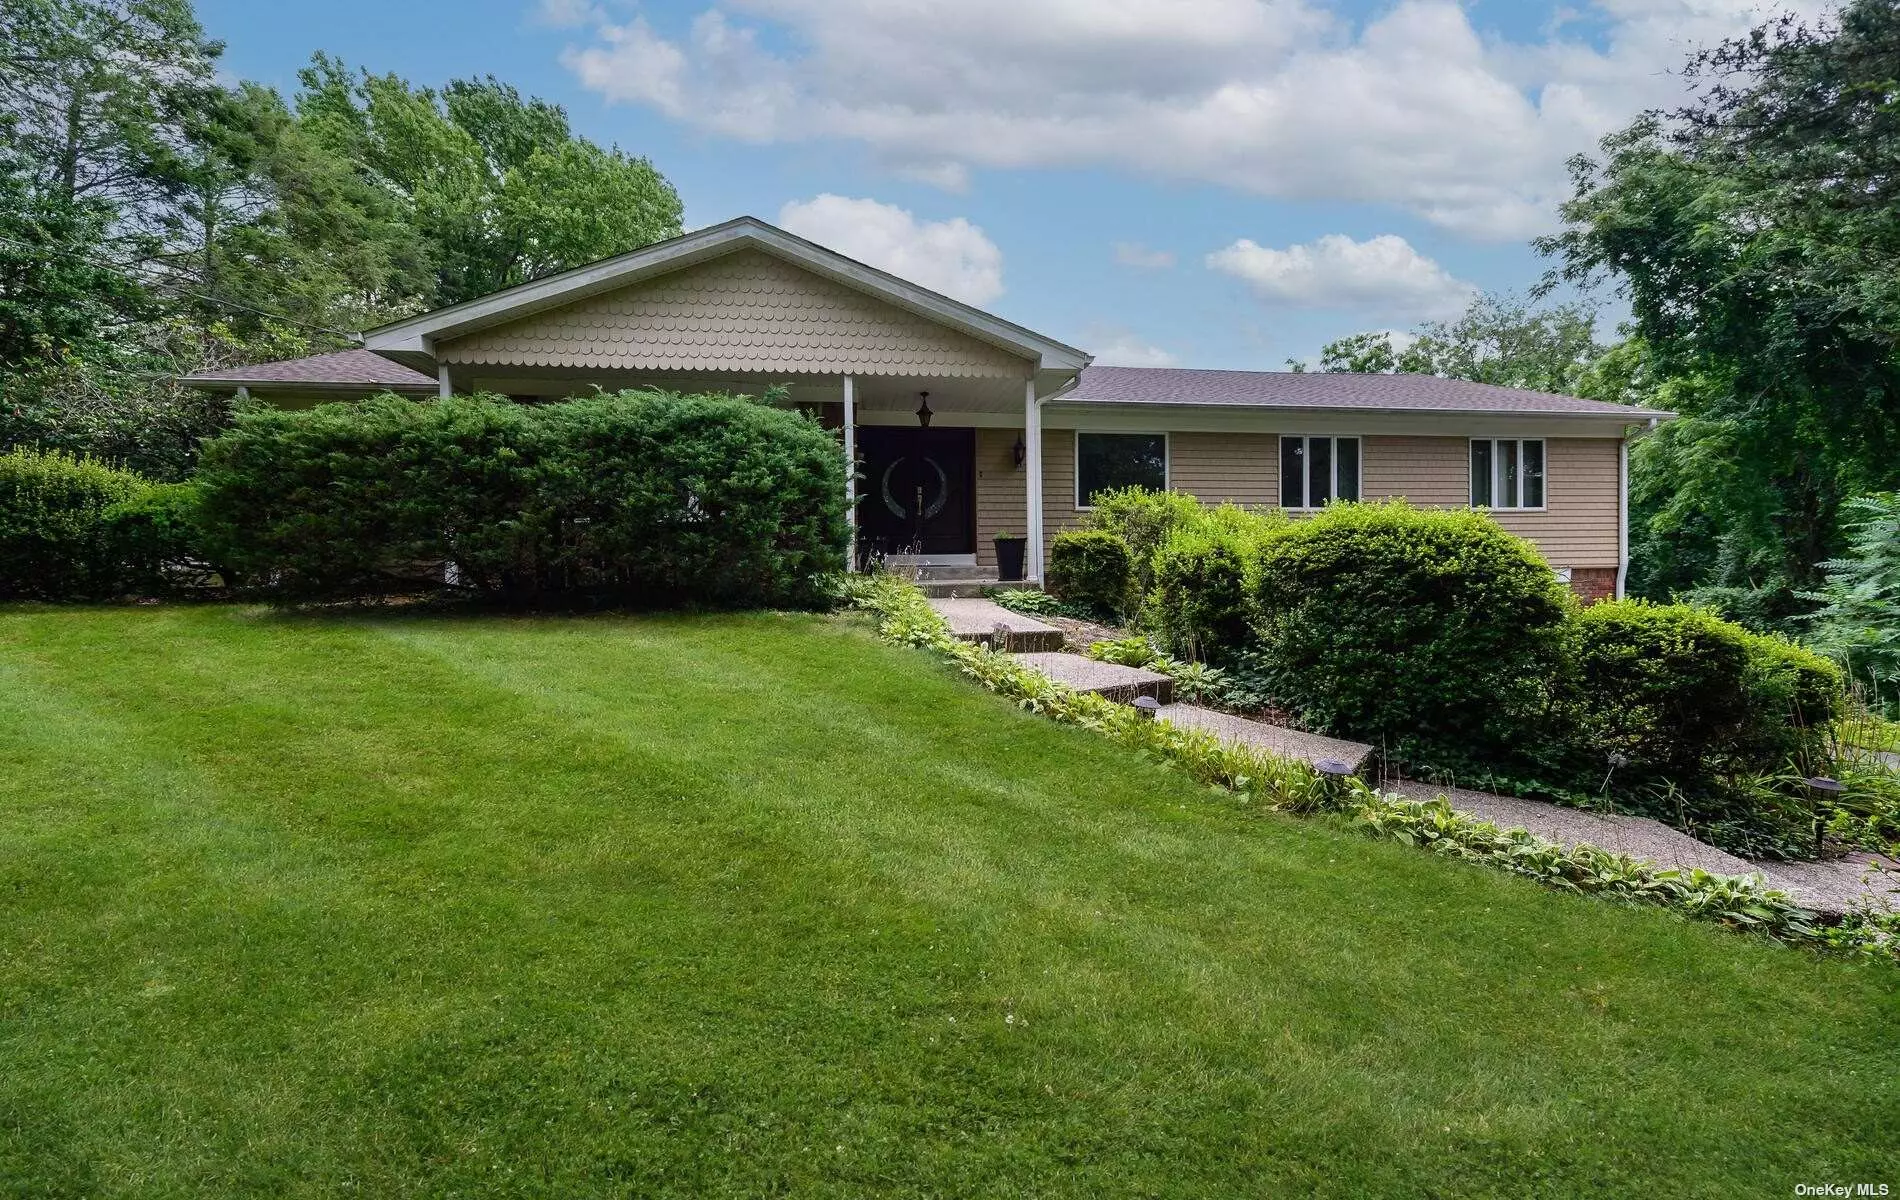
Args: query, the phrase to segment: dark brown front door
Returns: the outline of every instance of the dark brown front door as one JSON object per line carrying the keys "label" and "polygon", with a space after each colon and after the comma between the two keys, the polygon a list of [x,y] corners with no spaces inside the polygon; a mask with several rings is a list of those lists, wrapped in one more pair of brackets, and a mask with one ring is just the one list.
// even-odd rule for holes
{"label": "dark brown front door", "polygon": [[858,513],[860,545],[884,554],[958,555],[975,553],[974,431],[970,429],[934,429],[868,426],[856,430],[862,465]]}

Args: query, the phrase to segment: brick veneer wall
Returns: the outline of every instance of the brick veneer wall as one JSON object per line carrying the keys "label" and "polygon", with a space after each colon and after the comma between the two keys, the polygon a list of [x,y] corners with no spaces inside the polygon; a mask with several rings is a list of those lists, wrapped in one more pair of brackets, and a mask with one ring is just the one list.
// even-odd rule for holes
{"label": "brick veneer wall", "polygon": [[1614,568],[1594,568],[1575,568],[1571,570],[1569,585],[1574,593],[1587,605],[1614,597],[1617,572]]}

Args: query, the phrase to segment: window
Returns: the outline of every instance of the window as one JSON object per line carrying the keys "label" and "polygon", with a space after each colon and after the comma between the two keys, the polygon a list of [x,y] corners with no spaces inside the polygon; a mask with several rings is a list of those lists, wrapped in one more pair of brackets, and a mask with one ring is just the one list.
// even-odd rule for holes
{"label": "window", "polygon": [[1167,462],[1167,439],[1165,434],[1134,434],[1078,433],[1076,437],[1076,502],[1078,508],[1090,508],[1097,492],[1135,486],[1157,491],[1166,490],[1168,485]]}
{"label": "window", "polygon": [[1354,501],[1360,499],[1360,441],[1357,437],[1303,436],[1283,436],[1280,440],[1280,471],[1281,507],[1287,509],[1318,509],[1333,500]]}
{"label": "window", "polygon": [[1541,509],[1545,507],[1546,480],[1545,463],[1545,442],[1541,439],[1474,439],[1470,445],[1470,493],[1472,506],[1496,509]]}

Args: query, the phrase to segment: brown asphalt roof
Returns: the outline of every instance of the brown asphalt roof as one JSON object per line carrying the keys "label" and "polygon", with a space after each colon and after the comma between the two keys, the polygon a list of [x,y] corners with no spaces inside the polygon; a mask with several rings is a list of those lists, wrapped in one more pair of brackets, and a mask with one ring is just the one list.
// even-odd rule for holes
{"label": "brown asphalt roof", "polygon": [[435,390],[438,382],[429,376],[364,349],[350,349],[306,357],[203,372],[183,377],[182,382],[196,384],[217,384],[337,387],[386,387],[399,390]]}
{"label": "brown asphalt roof", "polygon": [[1234,407],[1541,414],[1626,417],[1634,420],[1671,413],[1553,394],[1416,374],[1363,374],[1312,372],[1276,372],[1101,366],[1085,367],[1074,390],[1060,398],[1060,403],[1140,404]]}

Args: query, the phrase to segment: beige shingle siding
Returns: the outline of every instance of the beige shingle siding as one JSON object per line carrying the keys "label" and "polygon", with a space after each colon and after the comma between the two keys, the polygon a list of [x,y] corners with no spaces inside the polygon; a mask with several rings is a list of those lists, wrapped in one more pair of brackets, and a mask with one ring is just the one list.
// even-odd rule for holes
{"label": "beige shingle siding", "polygon": [[1014,447],[1021,434],[1021,430],[980,428],[976,431],[977,557],[979,566],[994,570],[996,563],[994,538],[1001,530],[1023,536],[1027,533],[1026,504],[1026,468],[1014,465]]}
{"label": "beige shingle siding", "polygon": [[[1493,513],[1501,526],[1538,544],[1548,561],[1555,567],[1615,567],[1618,563],[1618,441],[1610,438],[1555,438],[1546,440],[1547,492],[1545,511]],[[1364,480],[1366,497],[1403,496],[1420,506],[1459,507],[1469,502],[1469,439],[1460,437],[1367,437],[1364,448]]]}
{"label": "beige shingle siding", "polygon": [[1026,378],[1029,361],[758,251],[744,250],[655,279],[438,345],[438,360],[456,364],[672,370],[761,371]]}
{"label": "beige shingle siding", "polygon": [[1189,493],[1208,503],[1227,501],[1245,505],[1273,506],[1278,504],[1278,435],[1250,433],[1179,433],[1170,436],[1170,481],[1172,488]]}
{"label": "beige shingle siding", "polygon": [[[1493,514],[1503,527],[1535,542],[1552,565],[1561,568],[1615,568],[1618,560],[1618,442],[1610,438],[1547,438],[1547,510]],[[1171,485],[1211,503],[1226,500],[1269,507],[1278,503],[1278,436],[1254,433],[1180,434],[1170,437]],[[1469,497],[1467,437],[1365,436],[1362,441],[1362,492],[1367,499],[1403,496],[1421,507],[1464,507]],[[1009,452],[1018,430],[978,431],[979,563],[993,564],[993,547],[987,544],[998,527],[1020,529],[1023,523],[1022,474],[1010,466]],[[1045,433],[1044,513],[1046,537],[1080,526],[1081,515],[1074,506],[1074,432],[1048,429]]]}

